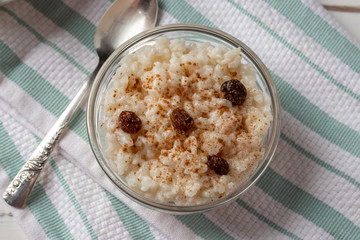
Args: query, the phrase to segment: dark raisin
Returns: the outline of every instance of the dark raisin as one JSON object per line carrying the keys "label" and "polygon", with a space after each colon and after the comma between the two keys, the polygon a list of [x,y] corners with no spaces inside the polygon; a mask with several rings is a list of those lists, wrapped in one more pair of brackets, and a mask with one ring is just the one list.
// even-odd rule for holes
{"label": "dark raisin", "polygon": [[194,126],[194,121],[193,119],[184,109],[180,108],[176,108],[171,112],[170,117],[171,121],[175,131],[179,134],[184,135],[188,135],[192,130]]}
{"label": "dark raisin", "polygon": [[247,95],[247,91],[246,88],[239,80],[235,79],[231,79],[231,80],[224,82],[221,86],[220,90],[223,98],[224,98],[232,102],[233,105],[242,105],[245,101]]}
{"label": "dark raisin", "polygon": [[140,130],[142,125],[141,120],[134,112],[128,111],[122,111],[119,116],[119,120],[118,118],[120,128],[125,132],[128,133],[133,134],[137,133]]}
{"label": "dark raisin", "polygon": [[227,161],[220,157],[216,155],[210,155],[212,156],[208,156],[208,160],[207,164],[210,169],[215,171],[216,174],[221,175],[227,175],[229,171],[229,165]]}

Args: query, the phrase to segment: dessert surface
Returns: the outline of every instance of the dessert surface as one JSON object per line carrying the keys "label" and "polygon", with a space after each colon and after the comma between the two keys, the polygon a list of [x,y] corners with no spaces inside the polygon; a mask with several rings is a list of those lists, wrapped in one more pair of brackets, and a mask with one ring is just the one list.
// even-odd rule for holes
{"label": "dessert surface", "polygon": [[122,60],[102,101],[101,127],[105,134],[105,156],[113,162],[117,172],[125,179],[130,188],[153,200],[164,203],[173,203],[177,205],[197,205],[222,198],[231,193],[242,183],[250,177],[264,153],[261,143],[263,137],[267,132],[272,119],[269,97],[257,87],[255,71],[251,65],[242,63],[241,49],[230,49],[221,45],[215,47],[208,43],[199,43],[187,42],[182,39],[171,40],[164,38],[159,40],[152,46],[146,46],[127,56]]}

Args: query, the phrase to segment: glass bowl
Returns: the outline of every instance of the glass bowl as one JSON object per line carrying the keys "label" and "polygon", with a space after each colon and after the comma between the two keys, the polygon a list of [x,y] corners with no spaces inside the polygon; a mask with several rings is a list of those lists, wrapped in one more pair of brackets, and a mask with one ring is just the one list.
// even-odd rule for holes
{"label": "glass bowl", "polygon": [[[237,199],[243,193],[252,186],[257,179],[262,175],[272,159],[278,143],[280,128],[280,105],[278,95],[273,81],[267,69],[263,63],[249,47],[234,37],[219,30],[199,25],[189,24],[175,24],[171,25],[161,26],[137,35],[120,46],[106,61],[98,73],[90,93],[87,111],[87,126],[90,143],[93,151],[100,166],[112,182],[116,185],[119,190],[131,199],[144,206],[162,212],[178,214],[186,214],[202,212],[216,208]],[[154,44],[154,41],[162,37],[173,39],[183,38],[188,42],[209,42],[215,46],[221,44],[226,46],[230,49],[240,47],[243,57],[242,61],[252,64],[256,71],[256,79],[259,89],[268,95],[271,100],[271,108],[273,116],[273,120],[266,135],[264,136],[262,145],[265,149],[264,157],[260,160],[252,177],[242,184],[237,190],[225,197],[215,201],[200,205],[188,206],[178,206],[171,203],[161,203],[145,197],[139,193],[131,189],[123,178],[116,172],[112,162],[107,158],[103,151],[104,141],[100,125],[99,114],[101,106],[102,97],[109,86],[111,80],[123,57],[134,52],[142,46]]]}

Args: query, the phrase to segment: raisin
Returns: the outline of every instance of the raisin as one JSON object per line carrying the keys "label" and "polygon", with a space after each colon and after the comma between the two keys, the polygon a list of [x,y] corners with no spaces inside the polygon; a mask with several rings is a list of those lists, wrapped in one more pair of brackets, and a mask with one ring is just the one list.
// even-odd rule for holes
{"label": "raisin", "polygon": [[141,128],[142,125],[141,120],[134,112],[128,111],[122,111],[119,116],[118,121],[120,127],[123,131],[127,133],[134,134],[138,132]]}
{"label": "raisin", "polygon": [[184,109],[180,108],[176,108],[171,112],[170,117],[171,121],[175,131],[176,132],[179,134],[184,135],[188,135],[192,130],[194,126],[194,121],[193,119]]}
{"label": "raisin", "polygon": [[220,157],[216,155],[210,155],[212,156],[208,156],[208,160],[207,164],[210,169],[215,171],[216,174],[221,175],[227,175],[229,171],[229,165],[227,161]]}
{"label": "raisin", "polygon": [[245,101],[246,100],[247,92],[246,88],[239,80],[235,79],[231,79],[231,80],[224,82],[221,86],[220,90],[223,98],[224,98],[232,102],[233,105],[242,105]]}

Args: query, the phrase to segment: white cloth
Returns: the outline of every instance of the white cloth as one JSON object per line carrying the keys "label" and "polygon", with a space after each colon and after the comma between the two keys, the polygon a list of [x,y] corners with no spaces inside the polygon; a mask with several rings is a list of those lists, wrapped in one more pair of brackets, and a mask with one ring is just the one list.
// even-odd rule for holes
{"label": "white cloth", "polygon": [[[258,182],[237,201],[207,213],[187,216],[176,216],[157,212],[140,206],[121,194],[107,178],[98,165],[87,142],[84,105],[41,174],[25,209],[10,209],[29,239],[213,239],[360,239],[360,47],[317,2],[309,0],[300,1],[260,0],[249,1],[231,0],[211,0],[206,2],[193,0],[160,0],[159,25],[182,22],[198,23],[218,28],[238,38],[255,51],[268,67],[277,85],[282,106],[282,130],[278,149],[270,167]],[[105,11],[111,5],[110,1],[89,1],[55,0],[51,1],[19,0],[0,8],[0,181],[0,190],[3,191],[75,94],[95,66],[97,59],[92,43],[96,25]]]}

